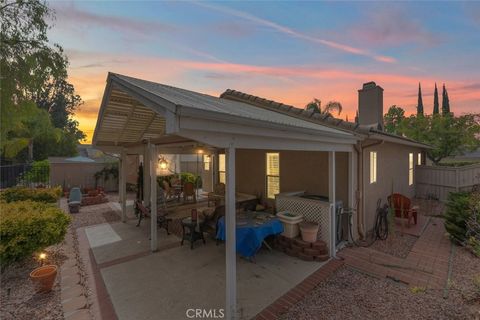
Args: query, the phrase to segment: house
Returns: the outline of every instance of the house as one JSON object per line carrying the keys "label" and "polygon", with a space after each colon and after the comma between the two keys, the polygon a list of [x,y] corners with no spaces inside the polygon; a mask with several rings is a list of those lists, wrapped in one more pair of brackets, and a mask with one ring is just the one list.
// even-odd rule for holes
{"label": "house", "polygon": [[311,217],[320,221],[322,238],[328,243],[331,255],[335,256],[337,241],[337,218],[335,209],[340,199],[343,206],[357,208],[353,217],[353,237],[360,237],[373,228],[377,198],[385,199],[392,190],[412,197],[415,193],[415,164],[424,161],[424,151],[428,146],[408,139],[383,133],[383,89],[372,82],[365,84],[359,92],[359,123],[351,123],[232,90],[228,90],[216,97],[109,72],[92,144],[102,151],[120,153],[120,195],[122,211],[122,220],[126,220],[125,180],[128,167],[127,159],[128,155],[139,155],[145,164],[144,177],[144,191],[147,204],[151,203],[151,251],[157,251],[156,200],[157,185],[154,172],[158,170],[159,154],[204,154],[204,165],[211,171],[213,182],[226,181],[225,220],[226,234],[226,317],[230,319],[235,310],[236,294],[235,209],[238,192],[253,194],[270,203],[274,203],[281,197],[297,198],[290,194],[306,191],[321,209]]}

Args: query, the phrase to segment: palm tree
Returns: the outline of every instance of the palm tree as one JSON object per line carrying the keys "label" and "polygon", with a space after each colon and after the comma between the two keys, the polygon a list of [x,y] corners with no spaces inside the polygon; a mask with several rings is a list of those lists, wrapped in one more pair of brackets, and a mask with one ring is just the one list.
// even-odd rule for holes
{"label": "palm tree", "polygon": [[332,112],[335,110],[337,111],[338,115],[340,115],[342,111],[342,106],[340,102],[335,101],[331,101],[327,103],[323,109],[322,109],[320,100],[316,98],[315,97],[312,101],[305,106],[305,110],[309,111],[313,111],[315,113],[320,113],[320,114],[332,116]]}

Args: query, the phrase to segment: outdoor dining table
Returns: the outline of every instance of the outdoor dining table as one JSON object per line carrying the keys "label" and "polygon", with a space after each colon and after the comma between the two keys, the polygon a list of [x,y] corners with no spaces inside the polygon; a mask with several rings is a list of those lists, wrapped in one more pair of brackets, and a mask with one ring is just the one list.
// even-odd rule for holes
{"label": "outdoor dining table", "polygon": [[[265,240],[268,236],[282,233],[284,231],[282,223],[275,217],[267,213],[261,212],[248,212],[244,214],[237,215],[236,226],[236,251],[242,256],[248,258],[252,258],[261,247]],[[221,217],[218,222],[218,225],[216,238],[223,241],[226,239],[225,228],[225,217]]]}

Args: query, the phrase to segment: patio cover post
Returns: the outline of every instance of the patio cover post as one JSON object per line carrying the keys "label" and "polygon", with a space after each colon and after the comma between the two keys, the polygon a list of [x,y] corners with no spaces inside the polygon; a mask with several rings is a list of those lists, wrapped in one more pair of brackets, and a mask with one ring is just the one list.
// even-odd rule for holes
{"label": "patio cover post", "polygon": [[157,238],[157,182],[156,175],[158,160],[157,147],[149,142],[148,145],[149,152],[150,182],[150,202],[151,214],[150,212],[151,220],[151,251],[153,252],[157,251],[158,247]]}
{"label": "patio cover post", "polygon": [[336,257],[336,160],[335,151],[330,151],[329,154],[329,200],[333,207],[332,207],[330,223],[329,229],[330,231],[330,246],[329,250],[332,257]]}
{"label": "patio cover post", "polygon": [[236,237],[235,233],[236,229],[236,220],[235,177],[235,147],[231,144],[226,150],[226,199],[225,206],[226,244],[226,319],[236,319]]}
{"label": "patio cover post", "polygon": [[143,179],[144,189],[144,205],[149,207],[150,203],[150,153],[150,149],[149,144],[145,144],[144,147],[144,155],[143,159],[144,159],[143,167],[144,175]]}
{"label": "patio cover post", "polygon": [[[348,208],[353,209],[357,209],[355,208],[356,192],[356,170],[355,166],[356,162],[356,155],[353,151],[348,153]],[[355,220],[357,219],[357,215],[355,214],[351,216],[352,222],[352,227],[356,226],[357,224]],[[356,237],[356,228],[353,228],[352,233],[353,236]],[[352,213],[356,213],[356,210],[353,210]]]}
{"label": "patio cover post", "polygon": [[121,153],[120,168],[120,178],[119,180],[121,181],[119,193],[120,193],[121,211],[121,216],[122,222],[126,222],[127,215],[126,214],[126,182],[127,154],[125,149],[123,148]]}

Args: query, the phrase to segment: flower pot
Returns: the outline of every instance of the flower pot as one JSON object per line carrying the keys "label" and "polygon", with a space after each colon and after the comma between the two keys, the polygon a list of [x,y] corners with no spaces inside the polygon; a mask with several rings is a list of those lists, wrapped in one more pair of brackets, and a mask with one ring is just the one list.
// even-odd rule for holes
{"label": "flower pot", "polygon": [[312,243],[316,241],[319,228],[319,224],[314,222],[301,222],[299,225],[301,233],[302,239],[304,241]]}
{"label": "flower pot", "polygon": [[45,265],[47,266],[42,266],[35,269],[30,273],[30,278],[36,288],[37,292],[47,292],[51,291],[53,285],[57,274],[57,265]]}

